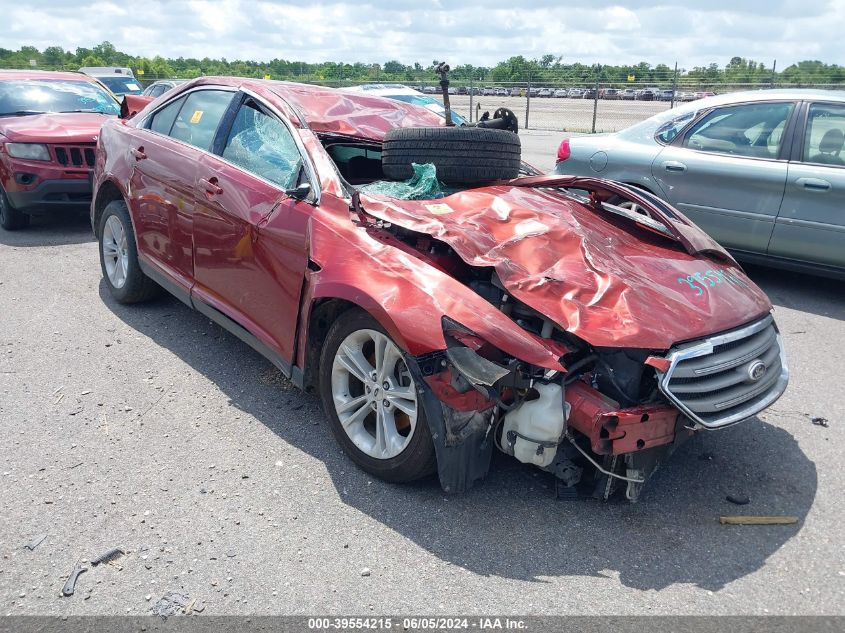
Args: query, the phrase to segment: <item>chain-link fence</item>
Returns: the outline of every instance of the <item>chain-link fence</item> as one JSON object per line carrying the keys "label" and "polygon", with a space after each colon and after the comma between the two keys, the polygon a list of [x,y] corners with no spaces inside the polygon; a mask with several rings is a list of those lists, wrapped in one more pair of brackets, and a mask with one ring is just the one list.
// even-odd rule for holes
{"label": "chain-link fence", "polygon": [[[845,76],[817,74],[809,80],[798,81],[787,71],[780,75],[773,69],[758,69],[756,75],[745,81],[727,81],[722,71],[699,69],[690,73],[666,68],[650,70],[642,76],[630,75],[619,80],[609,79],[601,66],[584,66],[576,78],[569,73],[549,71],[536,76],[511,73],[508,81],[495,81],[492,72],[482,79],[453,76],[449,90],[452,109],[470,121],[478,120],[486,111],[493,115],[498,108],[507,108],[517,114],[521,128],[589,133],[618,131],[680,104],[715,94],[775,88],[811,88],[840,90],[845,88]],[[374,72],[365,78],[348,78],[339,65],[333,79],[322,73],[294,71],[285,75],[271,74],[254,69],[243,69],[244,76],[317,84],[336,88],[349,87],[368,83],[411,87],[442,102],[441,87],[433,72],[424,70],[405,77]],[[138,81],[145,87],[157,80],[191,78],[178,72],[166,75],[135,69]]]}

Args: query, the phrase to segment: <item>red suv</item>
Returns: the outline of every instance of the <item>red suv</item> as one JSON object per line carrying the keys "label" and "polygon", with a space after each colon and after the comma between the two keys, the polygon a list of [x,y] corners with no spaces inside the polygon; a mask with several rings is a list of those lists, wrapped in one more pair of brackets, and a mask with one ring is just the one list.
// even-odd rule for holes
{"label": "red suv", "polygon": [[114,96],[93,79],[81,74],[40,71],[0,70],[0,226],[9,231],[28,226],[31,212],[43,210],[78,210],[88,208],[91,200],[90,174],[95,162],[95,147],[101,125],[106,119],[119,113],[120,107]]}
{"label": "red suv", "polygon": [[421,107],[363,94],[273,81],[207,77],[175,88],[127,119],[106,121],[99,140],[91,214],[105,282],[115,300],[126,303],[149,299],[161,286],[262,353],[296,384],[319,393],[333,433],[347,454],[365,470],[392,481],[410,481],[435,470],[445,491],[462,491],[487,474],[493,447],[554,474],[568,495],[580,487],[607,497],[619,482],[634,501],[647,478],[675,447],[698,430],[725,427],[757,414],[783,394],[789,376],[770,302],[726,251],[677,211],[646,192],[600,179],[542,175],[521,161],[519,137],[504,130],[442,126],[442,118]]}

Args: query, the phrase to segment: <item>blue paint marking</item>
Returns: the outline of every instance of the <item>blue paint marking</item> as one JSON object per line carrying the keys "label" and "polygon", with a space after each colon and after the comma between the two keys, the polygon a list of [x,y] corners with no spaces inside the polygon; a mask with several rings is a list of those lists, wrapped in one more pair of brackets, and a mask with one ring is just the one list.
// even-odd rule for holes
{"label": "blue paint marking", "polygon": [[708,269],[702,273],[696,272],[686,277],[678,277],[678,283],[687,285],[692,290],[698,291],[694,296],[700,296],[711,288],[723,283],[727,283],[736,286],[745,288],[749,288],[747,282],[729,270],[723,269]]}

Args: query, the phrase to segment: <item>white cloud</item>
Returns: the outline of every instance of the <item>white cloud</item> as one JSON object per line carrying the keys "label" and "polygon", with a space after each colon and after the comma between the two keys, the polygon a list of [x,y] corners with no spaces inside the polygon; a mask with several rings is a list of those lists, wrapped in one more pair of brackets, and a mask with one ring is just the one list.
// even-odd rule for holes
{"label": "white cloud", "polygon": [[723,65],[736,54],[768,63],[777,58],[779,68],[808,57],[845,65],[845,51],[838,43],[845,26],[845,4],[840,0],[710,0],[702,3],[679,0],[594,0],[588,5],[569,6],[556,0],[535,0],[522,6],[509,0],[446,2],[439,0],[318,0],[304,4],[291,0],[152,0],[139,4],[102,0],[0,0],[0,14],[4,19],[3,48],[61,46],[65,48],[90,47],[106,39],[130,55],[269,60],[275,58],[308,61],[383,62],[393,58],[407,63],[446,59],[453,64],[491,65],[514,55],[535,57],[548,53],[563,56],[565,62],[600,63],[674,63],[689,68],[714,62]]}

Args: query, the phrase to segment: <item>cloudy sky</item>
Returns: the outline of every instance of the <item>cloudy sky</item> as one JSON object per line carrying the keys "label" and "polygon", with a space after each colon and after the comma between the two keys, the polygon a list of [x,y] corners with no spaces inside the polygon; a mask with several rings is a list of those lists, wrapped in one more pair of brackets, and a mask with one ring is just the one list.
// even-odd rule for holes
{"label": "cloudy sky", "polygon": [[305,0],[294,2],[263,0],[48,0],[0,0],[0,47],[60,45],[67,49],[91,46],[106,39],[129,54],[264,60],[275,58],[309,61],[383,62],[390,59],[428,64],[432,59],[446,59],[452,64],[491,65],[512,55],[538,57],[547,53],[562,55],[565,62],[600,63],[677,62],[684,68],[716,62],[723,66],[735,54],[768,63],[777,58],[779,69],[804,58],[844,64],[845,0],[592,0],[569,4],[564,0],[361,0],[357,1]]}

